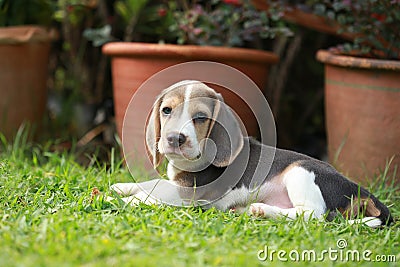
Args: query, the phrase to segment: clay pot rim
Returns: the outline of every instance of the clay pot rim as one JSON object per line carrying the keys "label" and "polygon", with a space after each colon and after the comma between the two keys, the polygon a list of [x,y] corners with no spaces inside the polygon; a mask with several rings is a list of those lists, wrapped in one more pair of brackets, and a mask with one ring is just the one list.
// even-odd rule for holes
{"label": "clay pot rim", "polygon": [[20,44],[36,42],[50,42],[57,39],[58,35],[57,31],[53,28],[47,28],[42,26],[36,25],[21,25],[17,26],[12,26],[0,27],[0,44]]}
{"label": "clay pot rim", "polygon": [[400,71],[400,61],[396,60],[386,60],[366,58],[335,54],[327,50],[319,50],[316,56],[317,60],[323,63],[333,65],[344,67],[356,68],[367,69],[376,69],[387,70]]}
{"label": "clay pot rim", "polygon": [[253,49],[239,48],[208,46],[185,45],[165,44],[144,43],[134,42],[111,42],[103,46],[102,51],[105,54],[114,57],[158,57],[169,58],[178,56],[186,58],[188,60],[213,60],[217,59],[226,60],[238,60],[263,64],[267,62],[271,64],[277,63],[279,60],[278,56],[271,52]]}

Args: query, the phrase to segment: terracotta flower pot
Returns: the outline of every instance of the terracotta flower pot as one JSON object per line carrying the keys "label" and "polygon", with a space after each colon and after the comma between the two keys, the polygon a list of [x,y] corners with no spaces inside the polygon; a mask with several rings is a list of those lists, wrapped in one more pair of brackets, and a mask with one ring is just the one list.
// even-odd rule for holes
{"label": "terracotta flower pot", "polygon": [[50,48],[50,42],[54,37],[54,33],[50,32],[43,28],[35,26],[0,27],[0,79],[1,83],[0,90],[0,130],[7,138],[11,138],[21,124],[25,121],[36,124],[42,121],[46,105],[47,88],[46,85],[48,60]]}
{"label": "terracotta flower pot", "polygon": [[338,55],[322,50],[317,52],[317,59],[325,64],[325,93],[326,121],[329,159],[345,174],[357,181],[366,184],[374,179],[374,175],[385,169],[386,162],[395,156],[391,166],[391,171],[400,166],[400,61],[379,60]]}
{"label": "terracotta flower pot", "polygon": [[[226,64],[235,68],[241,71],[251,78],[258,86],[262,91],[266,83],[269,65],[276,63],[278,61],[278,57],[272,53],[248,49],[219,47],[195,46],[186,45],[182,46],[178,45],[135,43],[118,42],[106,44],[103,48],[103,53],[112,57],[112,69],[116,123],[119,136],[122,136],[122,126],[124,115],[130,100],[133,95],[140,86],[144,82],[154,74],[164,69],[173,65],[190,61],[212,61]],[[244,122],[249,135],[257,136],[259,130],[257,122],[250,108],[236,95],[228,90],[219,87],[213,89],[221,92],[225,100],[238,114]],[[155,98],[162,88],[156,88],[153,92],[148,92],[144,101],[148,103],[153,103]],[[139,125],[134,138],[144,141],[143,125]],[[144,109],[137,106],[138,112]]]}
{"label": "terracotta flower pot", "polygon": [[[312,29],[320,32],[338,36],[345,39],[350,40],[354,40],[357,36],[352,33],[340,31],[340,25],[335,21],[322,16],[317,15],[310,12],[303,11],[303,9],[294,4],[284,4],[284,11],[282,15],[282,19],[293,24],[300,25],[309,29]],[[251,0],[252,3],[257,9],[262,10],[268,13],[271,7],[270,1],[262,0]]]}

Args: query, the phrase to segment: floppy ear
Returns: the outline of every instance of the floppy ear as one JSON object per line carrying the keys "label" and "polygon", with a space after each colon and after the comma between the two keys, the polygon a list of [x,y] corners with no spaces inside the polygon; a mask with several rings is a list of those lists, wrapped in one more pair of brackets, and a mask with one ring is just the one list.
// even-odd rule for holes
{"label": "floppy ear", "polygon": [[208,133],[208,138],[214,141],[217,150],[213,165],[219,167],[224,167],[230,165],[237,156],[243,147],[243,136],[237,119],[228,106],[224,103],[221,95],[217,94],[218,99],[215,102],[212,121],[211,121]]}
{"label": "floppy ear", "polygon": [[146,148],[150,156],[153,163],[154,168],[158,167],[161,161],[162,157],[158,149],[158,142],[161,136],[161,128],[159,112],[160,106],[161,106],[162,96],[159,96],[156,101],[154,105],[151,113],[149,118],[147,122],[146,133],[145,132],[146,138]]}

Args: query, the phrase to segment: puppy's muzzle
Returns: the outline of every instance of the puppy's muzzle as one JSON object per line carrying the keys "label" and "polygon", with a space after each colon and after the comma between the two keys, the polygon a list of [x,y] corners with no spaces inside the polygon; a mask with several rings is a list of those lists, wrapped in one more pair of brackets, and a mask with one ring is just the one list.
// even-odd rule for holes
{"label": "puppy's muzzle", "polygon": [[169,146],[173,148],[177,148],[180,147],[186,142],[187,138],[184,134],[178,132],[174,132],[167,135],[167,141]]}

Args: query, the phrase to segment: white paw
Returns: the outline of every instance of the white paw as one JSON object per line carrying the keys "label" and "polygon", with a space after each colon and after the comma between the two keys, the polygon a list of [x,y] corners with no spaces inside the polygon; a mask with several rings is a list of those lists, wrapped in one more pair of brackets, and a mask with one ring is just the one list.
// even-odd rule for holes
{"label": "white paw", "polygon": [[139,189],[140,190],[136,183],[117,183],[112,185],[111,184],[110,189],[120,195],[127,196],[135,195],[135,194],[139,193]]}
{"label": "white paw", "polygon": [[263,203],[254,203],[250,205],[249,210],[249,214],[258,217],[269,217],[273,212],[273,207]]}
{"label": "white paw", "polygon": [[114,198],[109,196],[107,196],[103,199],[107,202],[110,202],[114,200]]}
{"label": "white paw", "polygon": [[[132,205],[130,206],[134,206],[140,203],[141,202],[140,199],[134,196],[127,196],[129,197],[120,198],[121,200],[127,204]],[[103,199],[108,202],[111,202],[116,200],[116,198],[108,196]]]}
{"label": "white paw", "polygon": [[132,206],[134,206],[138,205],[141,201],[140,199],[135,196],[129,196],[121,199],[123,200],[123,201],[128,204]]}
{"label": "white paw", "polygon": [[131,205],[134,206],[140,203],[144,203],[148,205],[154,204],[158,204],[158,201],[152,197],[147,193],[143,191],[140,192],[134,195],[122,198],[122,200],[126,203]]}

